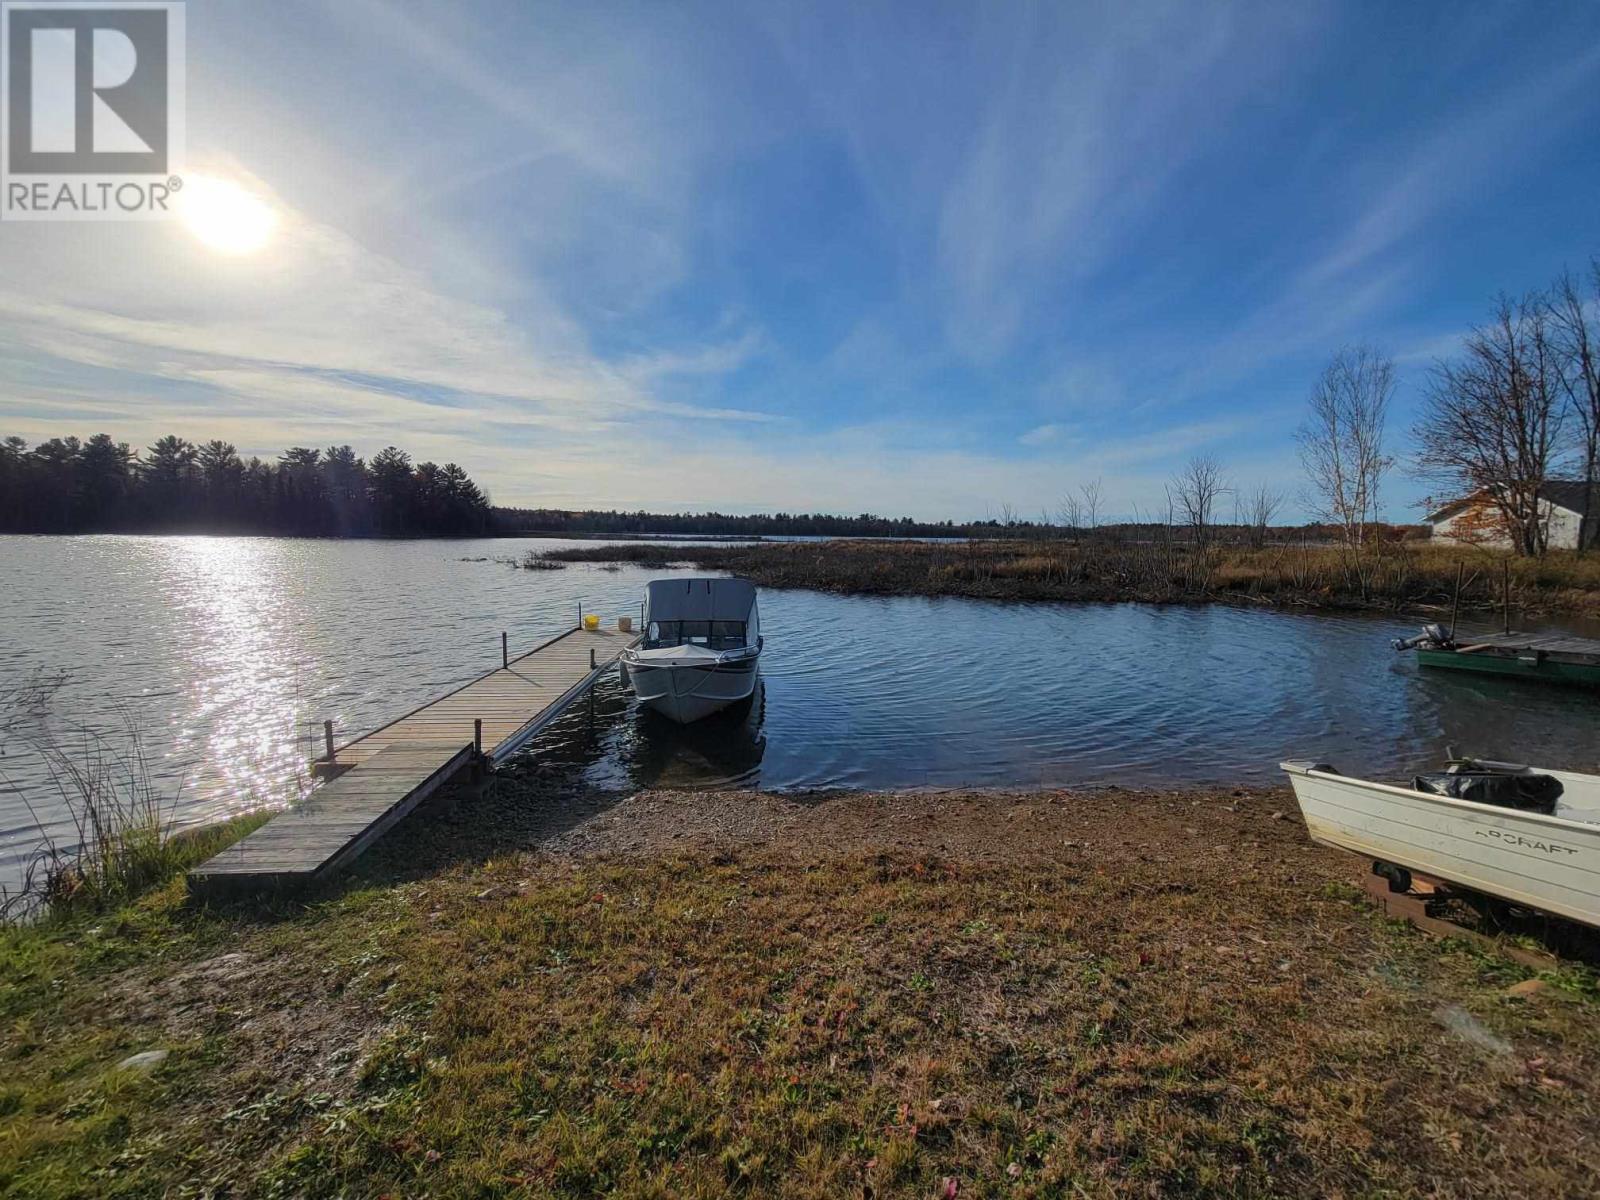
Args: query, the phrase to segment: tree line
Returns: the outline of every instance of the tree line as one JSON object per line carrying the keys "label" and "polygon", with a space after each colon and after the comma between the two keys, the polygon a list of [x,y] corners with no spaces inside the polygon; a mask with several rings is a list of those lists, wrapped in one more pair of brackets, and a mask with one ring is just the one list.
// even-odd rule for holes
{"label": "tree line", "polygon": [[320,536],[450,536],[491,532],[492,511],[487,496],[457,464],[413,463],[409,455],[391,445],[365,461],[348,445],[325,448],[291,447],[275,461],[241,457],[233,445],[216,439],[198,445],[175,435],[164,436],[141,453],[101,432],[81,442],[77,437],[52,438],[31,448],[18,436],[0,440],[0,531],[28,533],[139,532],[191,532]]}
{"label": "tree line", "polygon": [[818,513],[728,514],[712,511],[697,513],[667,514],[639,511],[496,508],[497,528],[502,533],[645,535],[892,537],[920,538],[981,536],[1003,526],[996,520],[959,523],[948,520],[937,522],[917,521],[908,517],[891,518],[865,513],[853,516]]}

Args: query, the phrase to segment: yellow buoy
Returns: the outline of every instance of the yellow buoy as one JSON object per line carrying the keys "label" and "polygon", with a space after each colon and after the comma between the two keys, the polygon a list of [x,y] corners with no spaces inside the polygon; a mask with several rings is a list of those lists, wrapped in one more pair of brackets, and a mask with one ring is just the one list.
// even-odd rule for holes
{"label": "yellow buoy", "polygon": [[598,614],[586,614],[583,618],[583,623],[585,630],[594,631],[599,628],[600,620]]}

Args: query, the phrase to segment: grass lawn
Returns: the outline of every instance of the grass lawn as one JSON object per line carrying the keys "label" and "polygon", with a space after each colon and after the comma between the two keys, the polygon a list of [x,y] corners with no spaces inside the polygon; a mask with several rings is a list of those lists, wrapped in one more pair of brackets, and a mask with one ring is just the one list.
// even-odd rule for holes
{"label": "grass lawn", "polygon": [[[1125,1195],[1594,1196],[1600,1109],[1600,998],[1591,969],[1570,964],[1542,973],[1378,919],[1350,884],[1360,864],[1309,844],[1286,793],[1245,791],[792,797],[670,794],[560,801],[504,785],[493,795],[411,821],[353,877],[327,893],[265,907],[193,907],[177,881],[119,909],[0,933],[0,1191],[5,1196],[1005,1196]],[[154,1067],[118,1069],[129,1054],[166,1050]]]}

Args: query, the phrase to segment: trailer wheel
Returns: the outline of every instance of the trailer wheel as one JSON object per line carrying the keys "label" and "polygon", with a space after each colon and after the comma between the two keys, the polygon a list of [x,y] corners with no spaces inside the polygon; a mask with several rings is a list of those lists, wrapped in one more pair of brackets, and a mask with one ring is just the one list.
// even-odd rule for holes
{"label": "trailer wheel", "polygon": [[1410,871],[1403,867],[1379,860],[1373,862],[1372,873],[1387,880],[1390,892],[1398,894],[1408,892],[1412,885],[1412,877]]}

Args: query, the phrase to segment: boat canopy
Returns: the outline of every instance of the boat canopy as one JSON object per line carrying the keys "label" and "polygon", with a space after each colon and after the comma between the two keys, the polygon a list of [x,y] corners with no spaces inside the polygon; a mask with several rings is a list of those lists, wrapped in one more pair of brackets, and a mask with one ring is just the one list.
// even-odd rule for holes
{"label": "boat canopy", "polygon": [[682,578],[652,581],[646,587],[647,615],[651,621],[685,620],[696,621],[749,621],[756,602],[756,589],[750,581],[739,578]]}
{"label": "boat canopy", "polygon": [[646,647],[653,648],[696,643],[718,649],[731,649],[760,643],[755,585],[742,578],[692,578],[651,581],[646,588]]}

